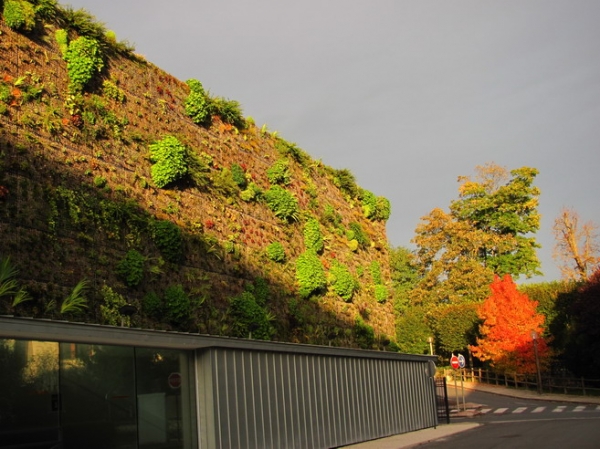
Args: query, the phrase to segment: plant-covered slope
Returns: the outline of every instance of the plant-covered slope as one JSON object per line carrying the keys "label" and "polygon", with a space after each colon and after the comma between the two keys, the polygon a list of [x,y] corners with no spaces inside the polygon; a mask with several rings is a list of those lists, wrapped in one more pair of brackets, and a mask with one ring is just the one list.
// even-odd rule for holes
{"label": "plant-covered slope", "polygon": [[[19,285],[27,290],[29,300],[17,304],[8,296],[1,299],[2,313],[148,327],[244,337],[361,347],[394,346],[387,336],[395,334],[392,304],[388,301],[389,267],[385,227],[390,202],[358,187],[350,171],[328,168],[295,145],[244,118],[238,102],[208,95],[198,80],[180,81],[136,55],[86,12],[63,8],[51,1],[5,1],[0,31],[0,256],[18,268]],[[83,295],[87,307],[61,314],[62,305],[82,279],[87,281]],[[13,21],[19,7],[28,20]]]}

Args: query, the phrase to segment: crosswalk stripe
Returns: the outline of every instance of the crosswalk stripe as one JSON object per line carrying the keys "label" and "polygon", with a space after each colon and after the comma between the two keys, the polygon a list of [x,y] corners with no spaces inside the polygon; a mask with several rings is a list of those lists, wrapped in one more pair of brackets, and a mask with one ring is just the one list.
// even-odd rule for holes
{"label": "crosswalk stripe", "polygon": [[575,407],[574,412],[581,412],[585,410],[586,406],[582,405]]}
{"label": "crosswalk stripe", "polygon": [[519,414],[524,412],[527,408],[528,407],[519,407],[512,411],[513,414]]}
{"label": "crosswalk stripe", "polygon": [[596,408],[597,411],[600,411],[600,406],[599,404]]}
{"label": "crosswalk stripe", "polygon": [[493,409],[489,408],[483,408],[485,409],[481,409],[480,412],[483,414],[485,414],[491,411]]}
{"label": "crosswalk stripe", "polygon": [[497,409],[492,413],[497,414],[501,414],[506,412],[507,410],[508,412],[508,408],[499,408]]}
{"label": "crosswalk stripe", "polygon": [[552,412],[557,413],[563,412],[566,408],[566,406],[558,406],[553,410],[552,411]]}
{"label": "crosswalk stripe", "polygon": [[539,413],[543,412],[546,408],[545,406],[538,406],[540,407],[536,407],[533,411],[532,409],[532,413]]}

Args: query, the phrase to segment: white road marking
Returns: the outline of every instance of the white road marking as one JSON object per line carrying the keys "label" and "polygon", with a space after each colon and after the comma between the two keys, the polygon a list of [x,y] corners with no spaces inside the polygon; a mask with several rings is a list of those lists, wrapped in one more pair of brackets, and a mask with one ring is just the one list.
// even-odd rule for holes
{"label": "white road marking", "polygon": [[568,406],[557,406],[556,408],[552,410],[552,412],[557,413],[563,412],[566,408]]}
{"label": "white road marking", "polygon": [[491,411],[493,409],[487,408],[483,408],[485,409],[482,409],[479,411],[483,414],[485,414]]}
{"label": "white road marking", "polygon": [[541,407],[537,407],[530,413],[539,413],[543,412],[546,408],[545,406],[539,406]]}
{"label": "white road marking", "polygon": [[527,408],[528,407],[519,407],[512,411],[513,414],[519,414],[524,412]]}
{"label": "white road marking", "polygon": [[497,414],[502,414],[506,412],[507,410],[508,412],[508,408],[499,408],[497,409],[492,413]]}
{"label": "white road marking", "polygon": [[574,408],[573,412],[581,412],[585,410],[586,406],[585,405],[581,405]]}

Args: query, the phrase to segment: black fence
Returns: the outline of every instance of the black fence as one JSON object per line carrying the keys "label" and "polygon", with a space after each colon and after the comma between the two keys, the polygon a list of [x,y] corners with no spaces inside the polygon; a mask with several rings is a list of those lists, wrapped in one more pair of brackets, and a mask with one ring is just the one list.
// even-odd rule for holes
{"label": "black fence", "polygon": [[437,377],[433,380],[435,381],[436,399],[437,415],[439,424],[445,423],[448,424],[450,423],[450,413],[447,390],[446,377]]}
{"label": "black fence", "polygon": [[444,370],[444,376],[452,379],[456,377],[465,381],[485,383],[489,384],[528,390],[537,391],[543,393],[555,393],[588,396],[600,396],[600,379],[588,379],[565,376],[540,374],[541,384],[538,384],[538,376],[535,374],[523,374],[512,372],[507,372],[501,373],[489,370],[481,369],[465,369],[456,370],[448,369]]}

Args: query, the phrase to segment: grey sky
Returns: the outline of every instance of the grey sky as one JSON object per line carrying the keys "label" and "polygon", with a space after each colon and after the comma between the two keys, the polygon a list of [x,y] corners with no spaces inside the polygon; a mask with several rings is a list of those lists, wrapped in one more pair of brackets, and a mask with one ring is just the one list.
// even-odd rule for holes
{"label": "grey sky", "polygon": [[600,223],[600,33],[600,2],[596,0],[300,0],[207,0],[73,0],[60,3],[85,8],[116,33],[119,40],[129,40],[149,61],[182,80],[197,78],[211,94],[239,100],[246,114],[301,147],[312,156],[335,168],[350,168],[360,186],[390,199],[393,211],[386,230],[392,246],[409,246],[420,218],[436,206],[446,210],[451,200],[457,198],[457,176],[472,174],[474,167],[491,161],[511,169],[529,165],[541,171],[536,183],[541,189],[540,206],[542,225],[537,237],[543,247],[539,252],[545,276],[532,279],[537,282],[561,277],[551,256],[554,240],[551,227],[562,206],[574,207],[584,219]]}

